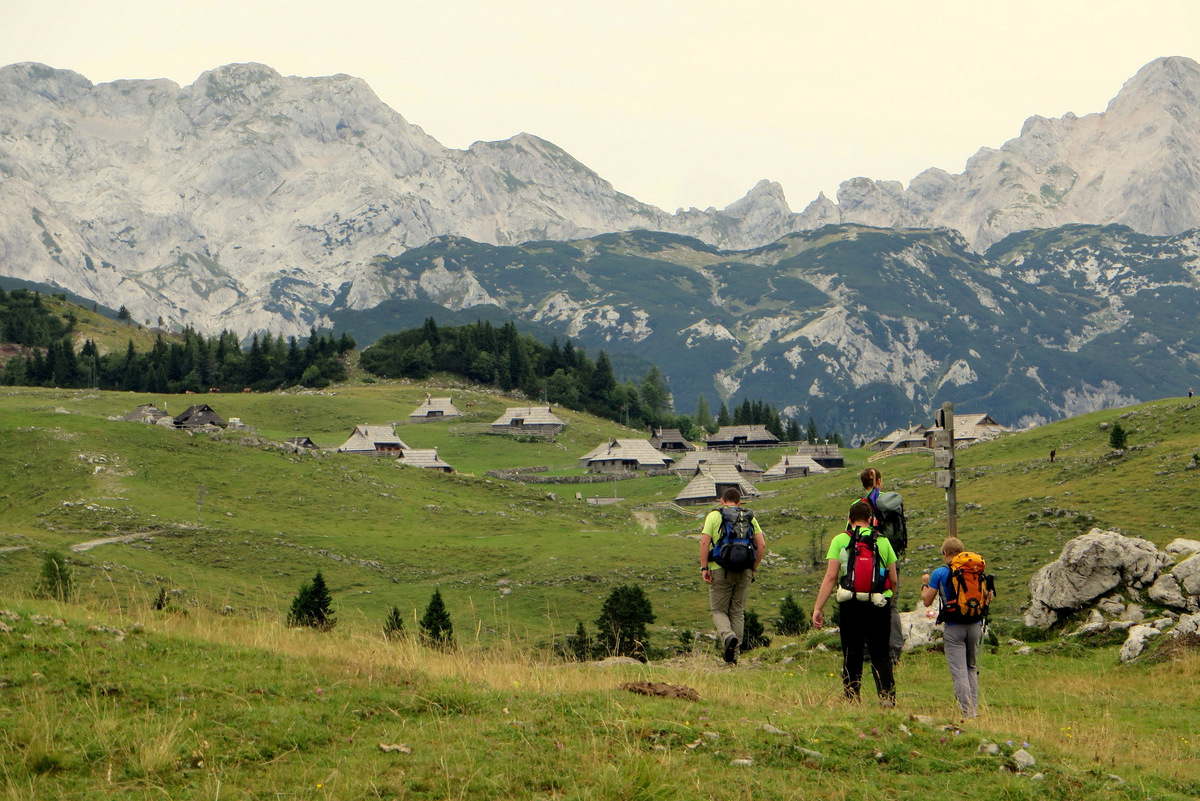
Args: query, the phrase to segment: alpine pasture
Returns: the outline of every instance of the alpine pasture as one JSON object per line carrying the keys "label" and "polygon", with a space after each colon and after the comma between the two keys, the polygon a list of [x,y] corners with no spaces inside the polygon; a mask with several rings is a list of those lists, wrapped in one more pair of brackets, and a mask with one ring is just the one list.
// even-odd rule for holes
{"label": "alpine pasture", "polygon": [[[898,708],[883,710],[870,700],[855,707],[841,700],[836,634],[778,637],[769,622],[788,591],[810,613],[829,537],[842,526],[869,452],[848,450],[844,472],[759,485],[768,495],[749,504],[761,518],[770,553],[749,599],[773,640],[728,670],[703,635],[710,625],[696,554],[701,508],[682,511],[668,504],[684,483],[671,476],[582,485],[523,484],[484,476],[489,469],[542,466],[551,474],[578,475],[577,458],[607,438],[641,435],[584,414],[555,409],[568,425],[553,441],[490,436],[479,431],[519,400],[447,383],[353,382],[323,392],[182,396],[11,388],[0,391],[0,622],[0,773],[6,798],[341,799],[400,798],[910,798],[925,797],[1180,799],[1199,797],[1196,652],[1164,643],[1133,664],[1118,664],[1119,639],[1045,636],[1019,625],[1029,577],[1071,538],[1098,525],[1159,544],[1194,533],[1198,409],[1184,398],[1097,412],[966,448],[957,457],[960,537],[986,557],[999,583],[992,624],[996,644],[981,657],[981,718],[958,722],[943,657],[935,650],[908,653],[898,669]],[[621,584],[638,584],[654,606],[650,663],[600,666],[566,660],[557,649],[582,621],[591,632],[604,597]],[[272,444],[299,435],[333,448],[358,424],[403,421],[428,393],[453,396],[465,419],[396,427],[400,438],[413,448],[437,448],[454,474],[397,467],[391,458],[286,452]],[[901,570],[902,607],[911,606],[919,574],[933,565],[946,529],[944,492],[934,487],[932,457],[918,454],[878,460],[887,488],[904,493],[911,544]],[[199,401],[253,429],[208,436],[113,419],[147,402],[176,414]],[[449,652],[382,636],[387,613],[400,608],[409,636],[435,588],[446,601],[458,646]],[[339,623],[331,632],[286,627],[291,597],[319,570],[328,584]],[[64,603],[31,596],[44,555],[67,554],[75,593]],[[694,689],[699,700],[641,695],[621,687],[634,681]],[[1119,420],[1129,435],[1127,451],[1114,455],[1101,424]],[[765,468],[792,449],[783,447],[751,454]],[[601,505],[576,500],[576,493],[622,500]],[[1034,652],[1017,655],[1012,639],[1029,643]]]}

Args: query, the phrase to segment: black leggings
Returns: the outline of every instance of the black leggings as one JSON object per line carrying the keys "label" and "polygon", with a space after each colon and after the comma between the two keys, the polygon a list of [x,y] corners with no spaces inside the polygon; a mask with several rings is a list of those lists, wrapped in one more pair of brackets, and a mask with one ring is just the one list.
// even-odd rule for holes
{"label": "black leggings", "polygon": [[867,601],[850,600],[839,605],[839,617],[840,635],[843,654],[843,683],[846,697],[857,700],[860,696],[864,656],[864,651],[870,654],[872,673],[879,696],[886,702],[895,702],[895,685],[889,651],[889,640],[891,629],[891,602],[881,608]]}

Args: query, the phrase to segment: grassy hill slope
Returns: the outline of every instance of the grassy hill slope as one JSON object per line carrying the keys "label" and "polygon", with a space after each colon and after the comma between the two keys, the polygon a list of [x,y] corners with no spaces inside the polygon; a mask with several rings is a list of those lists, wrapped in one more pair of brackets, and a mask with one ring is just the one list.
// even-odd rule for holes
{"label": "grassy hill slope", "polygon": [[[620,582],[641,585],[655,608],[652,644],[671,647],[683,629],[708,630],[707,601],[696,571],[696,517],[664,506],[683,482],[664,477],[582,487],[578,491],[627,499],[603,508],[577,502],[574,486],[523,485],[484,477],[488,468],[543,465],[560,474],[580,473],[576,458],[607,437],[634,435],[611,423],[564,411],[569,426],[556,442],[527,442],[472,433],[513,402],[489,392],[434,384],[379,383],[314,394],[162,396],[7,388],[0,392],[0,620],[13,630],[0,633],[0,769],[6,798],[640,798],[644,799],[862,797],[910,798],[971,786],[1003,799],[1182,799],[1200,796],[1199,725],[1183,711],[1200,704],[1196,653],[1166,651],[1142,664],[1118,666],[1113,639],[1038,642],[1030,657],[1002,645],[983,657],[983,715],[967,732],[953,728],[949,682],[940,653],[911,653],[900,666],[898,710],[846,706],[839,698],[837,645],[827,636],[780,638],[727,672],[705,646],[663,663],[605,668],[562,664],[543,646],[597,616],[602,599]],[[1188,534],[1195,509],[1197,404],[1171,399],[1127,410],[1096,412],[959,452],[960,532],[1001,577],[995,627],[1003,639],[1016,630],[1028,577],[1070,538],[1096,524],[1163,543]],[[756,501],[772,552],[750,600],[765,620],[789,590],[808,610],[828,536],[841,525],[867,454],[848,450],[848,471],[762,486],[773,494]],[[469,419],[398,427],[412,447],[434,447],[460,471],[452,476],[398,468],[390,460],[336,454],[294,455],[267,441],[306,434],[325,447],[343,442],[354,423],[403,420],[428,392],[453,395]],[[933,565],[945,528],[943,492],[933,486],[931,457],[912,455],[873,462],[906,498],[912,542],[903,578]],[[109,419],[147,402],[176,412],[201,399],[254,427],[258,435],[213,438]],[[447,654],[381,638],[382,619],[393,605],[403,610],[410,633],[435,586],[447,601],[461,650]],[[326,576],[340,624],[330,633],[286,629],[281,623],[293,594],[318,569]],[[70,555],[79,603],[55,604],[27,599],[44,551],[113,539]],[[700,700],[649,698],[621,688],[629,681],[662,682],[695,690]],[[1100,424],[1119,420],[1129,433],[1129,450],[1116,458]],[[1024,742],[1039,764],[1021,775],[1001,771]],[[160,587],[171,592],[166,610],[152,608]],[[976,750],[984,739],[1000,746],[996,757]],[[768,467],[783,450],[753,456]]]}

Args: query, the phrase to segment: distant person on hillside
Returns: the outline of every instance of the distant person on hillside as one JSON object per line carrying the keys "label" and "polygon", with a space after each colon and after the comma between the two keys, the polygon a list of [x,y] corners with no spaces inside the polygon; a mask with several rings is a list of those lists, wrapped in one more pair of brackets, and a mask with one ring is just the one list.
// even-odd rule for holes
{"label": "distant person on hillside", "polygon": [[[882,504],[887,510],[881,509],[882,474],[878,468],[869,467],[860,472],[860,478],[865,495],[860,499],[870,504],[872,517],[870,524],[886,536],[898,556],[903,555],[907,542],[906,522],[904,516],[903,503],[898,493],[893,492],[887,493]],[[891,606],[892,615],[889,639],[889,657],[893,666],[897,665],[902,655],[904,640],[898,604],[894,600]],[[899,587],[894,586],[892,591],[897,592]]]}
{"label": "distant person on hillside", "polygon": [[941,552],[945,565],[922,576],[921,599],[926,606],[932,606],[935,598],[943,599],[938,621],[944,623],[944,650],[958,704],[964,718],[976,718],[978,711],[978,673],[977,656],[988,605],[994,596],[991,579],[983,573],[985,565],[982,557],[966,551],[960,539],[952,537],[945,540]]}
{"label": "distant person on hillside", "polygon": [[839,622],[843,661],[842,681],[846,698],[855,701],[860,700],[864,651],[870,654],[871,668],[878,695],[884,707],[895,705],[895,681],[889,654],[889,641],[893,587],[897,586],[896,555],[888,539],[876,533],[870,524],[872,509],[866,500],[855,503],[850,510],[849,529],[833,537],[827,553],[827,568],[814,605],[811,621],[818,630],[824,626],[824,605],[835,592],[839,607]]}
{"label": "distant person on hillside", "polygon": [[1192,400],[1193,394],[1193,390],[1189,387],[1188,394],[1188,398]]}
{"label": "distant person on hillside", "polygon": [[700,563],[702,578],[709,586],[711,616],[723,649],[723,658],[727,664],[736,664],[739,644],[744,643],[744,622],[747,597],[766,549],[764,535],[752,511],[741,508],[741,495],[738,487],[727,487],[722,495],[719,508],[708,513],[703,525],[700,547]]}
{"label": "distant person on hillside", "polygon": [[1056,459],[1056,449],[1052,449],[1051,448],[1049,462],[1054,463]]}

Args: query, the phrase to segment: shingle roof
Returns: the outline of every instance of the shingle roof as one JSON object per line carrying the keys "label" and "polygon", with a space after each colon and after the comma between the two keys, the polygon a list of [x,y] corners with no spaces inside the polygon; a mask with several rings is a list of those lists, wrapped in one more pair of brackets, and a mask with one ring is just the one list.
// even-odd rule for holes
{"label": "shingle roof", "polygon": [[511,407],[491,424],[495,426],[506,426],[511,425],[513,421],[518,419],[523,420],[523,424],[527,426],[534,425],[565,425],[563,421],[554,414],[548,406]]}
{"label": "shingle roof", "polygon": [[422,419],[431,417],[440,418],[459,417],[463,414],[453,403],[452,398],[433,398],[427,395],[423,403],[409,414],[409,418]]}
{"label": "shingle roof", "polygon": [[764,472],[763,477],[767,478],[782,477],[787,475],[789,468],[793,469],[802,468],[806,469],[808,475],[827,473],[828,469],[813,460],[810,456],[799,454],[786,455],[778,462]]}
{"label": "shingle roof", "polygon": [[636,461],[639,469],[662,468],[667,466],[671,461],[650,445],[649,441],[638,439],[618,439],[601,444],[580,458],[580,466],[587,467],[591,462],[614,461]]}
{"label": "shingle roof", "polygon": [[718,495],[717,489],[718,485],[737,485],[744,497],[752,497],[760,494],[756,487],[744,478],[741,473],[731,466],[719,465],[702,467],[688,484],[675,498],[676,502],[698,501],[716,499]]}
{"label": "shingle roof", "polygon": [[756,443],[761,442],[778,442],[778,438],[767,430],[763,425],[737,425],[733,426],[722,426],[717,433],[707,437],[706,441],[710,443],[734,442],[740,440]]}
{"label": "shingle roof", "polygon": [[440,458],[438,454],[438,449],[408,449],[403,451],[401,457],[396,461],[403,466],[430,469],[453,470],[452,466]]}
{"label": "shingle roof", "polygon": [[697,450],[688,453],[682,457],[670,468],[676,473],[689,474],[695,472],[702,463],[710,465],[731,466],[742,472],[753,473],[763,473],[763,468],[750,459],[746,454],[727,451]]}
{"label": "shingle roof", "polygon": [[343,452],[373,452],[378,450],[377,445],[384,445],[407,450],[408,446],[397,436],[392,425],[371,425],[363,424],[355,427],[350,436],[337,450]]}

